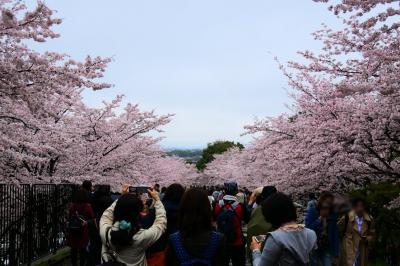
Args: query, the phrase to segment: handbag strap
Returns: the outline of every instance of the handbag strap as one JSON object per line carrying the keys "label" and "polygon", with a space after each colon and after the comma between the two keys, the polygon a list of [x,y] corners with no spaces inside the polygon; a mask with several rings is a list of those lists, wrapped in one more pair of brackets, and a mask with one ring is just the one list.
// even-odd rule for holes
{"label": "handbag strap", "polygon": [[[110,244],[111,244],[109,238],[111,227],[110,225],[106,230],[106,232],[105,237],[106,241],[105,245],[107,249],[106,251],[102,253],[102,257],[101,258],[102,262],[107,262],[110,260],[114,262],[117,262],[117,253],[113,250],[111,249]],[[107,257],[107,260],[105,260],[104,255],[108,256]]]}

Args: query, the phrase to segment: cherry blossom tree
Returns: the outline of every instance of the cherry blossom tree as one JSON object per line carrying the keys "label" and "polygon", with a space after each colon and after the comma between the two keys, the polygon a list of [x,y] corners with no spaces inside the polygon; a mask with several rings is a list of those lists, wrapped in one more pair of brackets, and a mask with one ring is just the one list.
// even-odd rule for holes
{"label": "cherry blossom tree", "polygon": [[252,178],[250,175],[250,169],[248,169],[250,165],[250,161],[246,158],[247,153],[238,147],[234,147],[221,154],[214,155],[215,159],[209,163],[206,167],[204,171],[206,178],[205,182],[209,185],[220,185],[225,182],[232,181],[236,181],[240,185],[246,186]]}
{"label": "cherry blossom tree", "polygon": [[[27,11],[25,5],[18,1],[1,1],[0,42],[0,66],[1,70],[0,93],[1,107],[0,111],[2,159],[2,178],[20,178],[15,175],[23,168],[35,175],[46,171],[51,175],[54,170],[54,166],[58,153],[57,148],[47,141],[50,136],[62,134],[58,129],[64,125],[62,118],[67,116],[75,107],[80,100],[80,92],[86,88],[99,89],[109,87],[107,84],[92,81],[102,77],[102,73],[109,59],[93,58],[88,57],[83,63],[76,62],[61,54],[48,52],[43,55],[29,49],[25,43],[31,40],[38,42],[43,42],[47,39],[59,36],[50,29],[55,24],[59,24],[61,21],[52,17],[52,11],[41,2],[34,11]],[[37,161],[36,167],[28,166],[29,162]]]}
{"label": "cherry blossom tree", "polygon": [[[115,186],[125,183],[141,183],[149,181],[150,173],[159,171],[157,178],[161,178],[161,171],[169,169],[166,182],[178,179],[184,180],[184,174],[195,174],[183,162],[175,158],[168,158],[163,150],[158,147],[158,138],[151,137],[148,132],[161,132],[160,127],[168,123],[171,115],[157,115],[154,111],[144,112],[139,109],[138,105],[128,104],[120,111],[122,96],[118,96],[100,108],[90,108],[83,103],[81,93],[88,89],[97,90],[109,88],[110,84],[100,82],[110,58],[88,57],[81,63],[64,54],[53,52],[39,53],[29,48],[28,42],[44,42],[48,39],[60,37],[52,29],[53,25],[61,24],[61,20],[53,17],[53,11],[40,1],[34,11],[29,11],[22,1],[0,0],[1,17],[0,22],[0,132],[0,163],[1,181],[18,183],[49,182],[77,182],[87,178],[100,183],[110,183]],[[173,176],[173,170],[178,174]]]}
{"label": "cherry blossom tree", "polygon": [[163,155],[156,157],[151,160],[147,160],[147,166],[142,171],[143,180],[147,180],[146,185],[153,185],[157,183],[165,187],[173,183],[178,183],[187,186],[191,185],[196,183],[199,177],[199,174],[195,166],[196,165],[188,164],[183,159],[175,156],[171,156],[163,154]]}
{"label": "cherry blossom tree", "polygon": [[71,134],[75,136],[68,141],[68,146],[63,149],[64,153],[60,161],[60,177],[65,178],[81,176],[87,178],[87,173],[97,177],[98,179],[114,183],[127,183],[138,182],[139,171],[149,158],[165,154],[157,145],[159,139],[148,136],[146,133],[152,131],[159,131],[159,127],[169,122],[170,116],[158,116],[151,112],[141,112],[137,105],[128,104],[122,113],[118,114],[115,110],[120,106],[121,97],[119,97],[109,104],[105,104],[104,108],[95,109],[91,108],[83,108],[74,116]]}
{"label": "cherry blossom tree", "polygon": [[[334,3],[329,9],[344,20],[344,29],[334,31],[326,26],[314,34],[315,39],[323,43],[323,50],[318,54],[308,51],[300,52],[307,63],[291,62],[281,68],[288,79],[294,101],[290,113],[258,121],[246,128],[248,134],[262,134],[237,158],[223,159],[228,166],[233,161],[243,161],[239,157],[251,158],[245,165],[250,172],[244,173],[244,177],[260,178],[261,184],[275,184],[282,190],[290,192],[301,192],[319,189],[341,190],[387,180],[398,182],[400,175],[400,101],[399,88],[400,48],[399,21],[400,9],[397,1],[387,0],[345,0],[341,1],[317,1]],[[238,156],[229,153],[225,156]]]}

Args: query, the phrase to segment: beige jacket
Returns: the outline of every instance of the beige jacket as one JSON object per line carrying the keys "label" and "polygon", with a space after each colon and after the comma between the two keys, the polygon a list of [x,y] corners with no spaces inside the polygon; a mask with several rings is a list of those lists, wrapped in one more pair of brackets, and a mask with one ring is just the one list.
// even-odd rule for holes
{"label": "beige jacket", "polygon": [[[125,247],[122,249],[118,249],[110,243],[110,234],[112,230],[119,230],[119,222],[113,223],[114,218],[113,215],[116,202],[113,203],[103,214],[100,221],[100,235],[103,243],[102,256],[107,262],[107,256],[111,251],[115,252],[115,256],[117,261],[125,263],[128,266],[147,266],[145,251],[149,247],[161,237],[165,230],[167,222],[165,209],[161,201],[157,200],[154,205],[156,217],[152,226],[148,229],[140,229],[133,237],[132,245]],[[108,237],[105,236],[108,231]],[[111,230],[107,229],[111,227]],[[109,240],[107,244],[107,239]]]}
{"label": "beige jacket", "polygon": [[361,234],[359,233],[357,221],[356,221],[354,212],[350,212],[348,215],[348,222],[346,226],[345,221],[345,217],[341,218],[338,223],[340,231],[341,231],[343,236],[341,248],[340,259],[340,266],[352,266],[356,258],[358,252],[360,253],[361,263],[362,266],[366,266],[368,262],[368,252],[375,235],[375,230],[373,220],[369,214],[365,213],[364,215],[362,227]]}

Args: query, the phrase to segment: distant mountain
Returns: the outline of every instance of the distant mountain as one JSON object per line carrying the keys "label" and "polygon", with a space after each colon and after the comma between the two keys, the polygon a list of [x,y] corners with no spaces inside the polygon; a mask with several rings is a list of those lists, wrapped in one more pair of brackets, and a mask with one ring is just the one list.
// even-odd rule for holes
{"label": "distant mountain", "polygon": [[168,154],[177,156],[186,160],[190,162],[195,163],[202,157],[202,150],[200,149],[173,149],[169,151],[168,150]]}

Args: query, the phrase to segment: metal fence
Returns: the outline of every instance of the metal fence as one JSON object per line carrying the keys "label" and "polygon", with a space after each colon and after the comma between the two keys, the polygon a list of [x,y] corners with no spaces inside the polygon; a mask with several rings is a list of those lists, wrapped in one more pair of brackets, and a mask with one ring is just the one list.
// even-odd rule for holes
{"label": "metal fence", "polygon": [[65,227],[68,215],[68,204],[71,202],[73,193],[76,189],[76,185],[70,184],[46,184],[24,185],[0,184],[0,266],[13,265],[29,264],[36,259],[56,251],[65,245]]}

